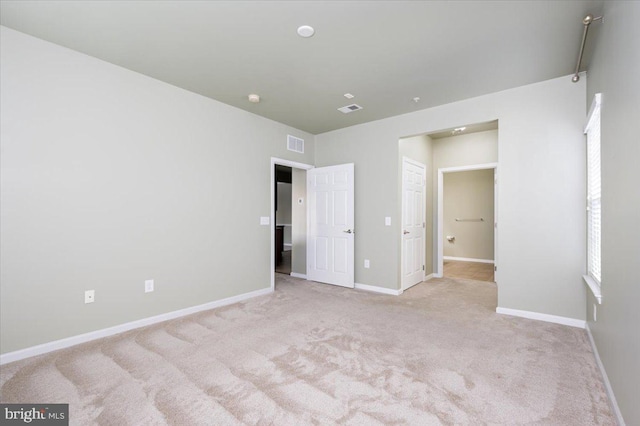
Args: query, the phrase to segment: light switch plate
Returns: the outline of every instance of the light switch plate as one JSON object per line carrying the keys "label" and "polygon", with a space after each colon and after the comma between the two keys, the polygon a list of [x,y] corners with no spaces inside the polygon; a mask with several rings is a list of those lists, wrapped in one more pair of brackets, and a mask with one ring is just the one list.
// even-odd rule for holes
{"label": "light switch plate", "polygon": [[270,218],[268,217],[260,217],[260,225],[269,225],[270,223]]}
{"label": "light switch plate", "polygon": [[385,226],[391,226],[391,217],[385,217]]}
{"label": "light switch plate", "polygon": [[364,268],[370,268],[370,261],[369,259],[365,259],[364,262]]}
{"label": "light switch plate", "polygon": [[145,280],[145,293],[152,292],[154,291],[154,280],[152,279],[148,280]]}

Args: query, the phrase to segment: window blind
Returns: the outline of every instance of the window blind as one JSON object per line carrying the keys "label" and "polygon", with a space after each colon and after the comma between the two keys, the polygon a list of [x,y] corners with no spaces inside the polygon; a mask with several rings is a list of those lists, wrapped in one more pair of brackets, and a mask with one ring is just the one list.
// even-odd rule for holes
{"label": "window blind", "polygon": [[601,197],[601,162],[600,147],[601,143],[600,114],[600,106],[601,94],[596,94],[591,108],[585,131],[587,142],[587,263],[588,275],[592,277],[600,286],[601,282],[601,224],[602,220]]}

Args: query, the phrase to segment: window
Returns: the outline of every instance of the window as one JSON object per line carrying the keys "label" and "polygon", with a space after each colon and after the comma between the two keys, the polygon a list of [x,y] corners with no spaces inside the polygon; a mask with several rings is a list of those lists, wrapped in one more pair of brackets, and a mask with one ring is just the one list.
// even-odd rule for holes
{"label": "window", "polygon": [[596,94],[591,107],[585,131],[587,143],[587,274],[585,280],[600,303],[601,301],[601,187],[601,164],[600,147],[601,143],[600,118],[601,94]]}

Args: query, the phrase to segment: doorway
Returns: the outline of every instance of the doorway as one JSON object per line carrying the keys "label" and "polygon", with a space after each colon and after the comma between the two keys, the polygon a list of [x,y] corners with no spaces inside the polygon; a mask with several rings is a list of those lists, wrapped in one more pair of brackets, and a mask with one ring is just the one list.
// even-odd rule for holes
{"label": "doorway", "polygon": [[438,169],[438,212],[437,219],[438,241],[437,260],[438,276],[472,279],[497,282],[497,173],[497,163],[482,164]]}
{"label": "doorway", "polygon": [[[353,163],[331,166],[319,167],[272,157],[270,166],[271,200],[270,226],[271,230],[270,248],[271,289],[275,291],[276,257],[276,214],[276,166],[285,166],[292,168],[292,225],[291,276],[331,284],[353,288],[355,284],[354,279],[354,185],[354,167]],[[300,212],[300,225],[296,226],[296,210]],[[296,175],[302,176],[299,180],[300,185],[296,185]]]}
{"label": "doorway", "polygon": [[290,275],[292,271],[292,254],[293,250],[292,237],[293,232],[292,219],[293,201],[292,182],[293,168],[281,165],[275,165],[275,176],[276,180],[275,195],[275,244],[274,248],[275,252],[275,272],[283,274]]}
{"label": "doorway", "polygon": [[[440,222],[443,217],[443,173],[480,169],[490,169],[497,177],[499,124],[497,120],[470,124],[417,135],[400,138],[399,145],[399,190],[401,194],[398,213],[404,221],[405,200],[404,187],[404,158],[426,165],[426,190],[423,205],[424,209],[425,235],[424,253],[426,254],[424,263],[425,267],[423,280],[427,281],[433,277],[440,278],[444,277],[443,252],[443,240],[447,234],[443,233],[443,226]],[[401,222],[399,227],[400,251],[399,275],[401,291],[414,283],[405,283],[404,277],[407,263],[416,263],[409,260],[404,253],[416,253],[405,249],[403,242],[405,228]],[[497,178],[494,178],[494,221],[487,215],[485,223],[489,228],[497,223]],[[484,260],[497,261],[497,228],[493,226],[494,248],[491,256],[487,255],[478,258]],[[459,219],[480,219],[473,217],[467,217],[460,214]],[[472,257],[467,256],[451,254],[450,257]],[[488,265],[481,265],[481,269],[486,269]]]}
{"label": "doorway", "polygon": [[[271,199],[270,220],[271,227],[270,250],[270,265],[271,289],[275,291],[275,277],[277,265],[282,266],[282,260],[278,262],[278,252],[284,259],[286,255],[290,260],[287,270],[281,268],[281,273],[286,273],[291,276],[306,279],[306,273],[307,205],[306,194],[306,172],[314,167],[307,164],[272,157],[270,164]],[[288,187],[281,185],[284,193],[290,189],[290,201],[279,207],[281,214],[277,213],[278,199],[278,180],[282,183],[289,179]],[[288,214],[283,214],[286,209]],[[284,177],[287,173],[289,177]]]}

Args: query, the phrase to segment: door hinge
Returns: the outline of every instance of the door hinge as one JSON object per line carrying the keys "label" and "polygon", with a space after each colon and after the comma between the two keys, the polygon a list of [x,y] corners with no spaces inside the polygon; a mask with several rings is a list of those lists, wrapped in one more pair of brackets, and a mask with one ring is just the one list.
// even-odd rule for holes
{"label": "door hinge", "polygon": [[497,272],[497,266],[494,265],[494,272]]}
{"label": "door hinge", "polygon": [[425,265],[422,265],[422,269],[424,272],[425,268]]}
{"label": "door hinge", "polygon": [[425,228],[426,227],[426,223],[424,222],[423,221],[422,227]]}

